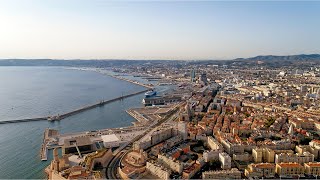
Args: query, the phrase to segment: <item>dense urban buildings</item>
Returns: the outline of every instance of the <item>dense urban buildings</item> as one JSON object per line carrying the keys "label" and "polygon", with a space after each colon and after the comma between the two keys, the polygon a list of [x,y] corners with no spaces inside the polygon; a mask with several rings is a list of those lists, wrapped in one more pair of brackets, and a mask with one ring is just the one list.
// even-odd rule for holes
{"label": "dense urban buildings", "polygon": [[[151,86],[153,81],[154,92],[159,86],[168,86],[172,87],[168,92],[161,94],[150,93],[142,101],[144,107],[132,109],[126,111],[138,121],[132,126],[124,129],[104,130],[93,132],[81,133],[72,136],[55,133],[45,141],[48,147],[62,147],[63,157],[59,157],[54,149],[54,159],[47,170],[50,179],[59,177],[69,179],[73,179],[77,173],[77,178],[114,178],[131,179],[135,178],[186,179],[194,178],[211,179],[227,178],[231,179],[256,178],[317,178],[320,174],[320,142],[319,138],[320,128],[320,64],[316,61],[306,61],[302,63],[298,61],[276,63],[259,59],[257,60],[219,61],[180,61],[132,64],[112,67],[113,77],[124,79],[128,76],[139,77],[145,80],[145,84]],[[87,70],[104,73],[106,66],[102,68],[81,68]]]}

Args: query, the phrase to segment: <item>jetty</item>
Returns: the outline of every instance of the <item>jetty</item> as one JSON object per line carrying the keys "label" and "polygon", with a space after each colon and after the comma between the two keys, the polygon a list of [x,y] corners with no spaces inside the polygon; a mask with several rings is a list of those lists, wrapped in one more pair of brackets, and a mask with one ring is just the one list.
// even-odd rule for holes
{"label": "jetty", "polygon": [[32,118],[22,119],[12,120],[0,121],[0,124],[19,123],[25,122],[40,121],[45,121],[43,120],[50,121],[54,121],[61,120],[74,115],[94,108],[103,106],[103,105],[127,98],[149,91],[151,89],[146,89],[144,90],[132,93],[122,96],[113,99],[107,100],[103,100],[93,104],[85,106],[75,110],[54,116],[44,117]]}
{"label": "jetty", "polygon": [[130,83],[145,87],[149,89],[152,89],[153,87],[153,85],[151,84],[146,84],[133,80],[132,80],[118,76],[109,74],[104,74],[106,75],[120,80],[130,82]]}
{"label": "jetty", "polygon": [[102,106],[109,103],[120,100],[133,96],[149,91],[149,89],[145,89],[145,90],[140,91],[126,95],[122,96],[109,100],[104,100],[91,105],[85,106],[81,108],[74,110],[70,112],[68,112],[58,116],[58,120],[60,120],[68,117],[79,113],[87,110],[92,109],[97,107]]}
{"label": "jetty", "polygon": [[37,121],[41,121],[46,120],[49,118],[47,117],[42,117],[38,118],[32,118],[24,119],[12,120],[0,121],[0,124],[4,124],[15,123],[26,122]]}

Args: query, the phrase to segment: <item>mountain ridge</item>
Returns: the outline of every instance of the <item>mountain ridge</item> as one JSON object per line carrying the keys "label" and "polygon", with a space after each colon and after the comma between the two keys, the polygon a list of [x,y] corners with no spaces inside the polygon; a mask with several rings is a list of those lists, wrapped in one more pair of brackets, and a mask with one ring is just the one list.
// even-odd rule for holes
{"label": "mountain ridge", "polygon": [[[111,67],[115,65],[119,66],[129,64],[144,64],[148,63],[157,64],[165,62],[170,63],[185,62],[184,60],[128,60],[122,59],[124,60],[118,59],[90,59],[92,60],[78,59],[69,60],[61,59],[43,59],[45,58],[37,59],[20,59],[14,58],[16,59],[0,59],[0,66],[87,66],[104,67],[108,66]],[[320,54],[300,54],[298,55],[277,56],[275,55],[261,55],[253,57],[245,58],[239,58],[227,60],[202,60],[186,61],[186,62],[193,63],[197,62],[198,63],[229,63],[237,61],[237,62],[241,61],[250,63],[256,61],[263,61],[266,63],[284,62],[288,63],[300,61],[304,62],[307,61],[315,61],[317,64],[320,59]]]}
{"label": "mountain ridge", "polygon": [[270,55],[261,55],[253,57],[245,58],[239,58],[233,59],[237,61],[242,60],[260,61],[266,61],[281,60],[285,60],[290,61],[299,60],[303,61],[308,60],[320,60],[320,54],[300,54],[296,55],[288,55],[284,56]]}

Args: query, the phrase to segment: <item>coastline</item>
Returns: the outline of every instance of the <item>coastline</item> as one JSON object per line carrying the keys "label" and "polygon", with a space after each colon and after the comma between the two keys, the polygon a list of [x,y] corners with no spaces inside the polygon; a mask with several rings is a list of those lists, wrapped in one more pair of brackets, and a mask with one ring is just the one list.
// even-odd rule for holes
{"label": "coastline", "polygon": [[62,69],[72,70],[89,71],[98,73],[104,75],[106,75],[113,78],[124,81],[147,88],[147,89],[128,94],[122,95],[118,97],[111,99],[105,100],[101,100],[98,102],[81,106],[81,107],[67,112],[59,113],[56,115],[50,115],[42,117],[35,117],[23,119],[0,121],[0,124],[16,123],[23,122],[28,122],[42,120],[55,121],[59,121],[64,119],[70,116],[72,116],[94,108],[102,106],[109,103],[129,97],[133,96],[146,92],[154,87],[149,84],[145,84],[134,80],[127,79],[119,76],[112,75],[108,73],[103,73],[97,68],[80,68],[72,67],[70,68],[64,68]]}
{"label": "coastline", "polygon": [[[137,85],[144,87],[149,89],[149,90],[154,88],[155,87],[151,84],[146,84],[136,81],[121,77],[122,76],[111,75],[113,74],[101,72],[101,69],[99,68],[88,68],[84,67],[80,68],[76,67],[64,67],[64,69],[74,70],[85,71],[89,71],[94,72],[111,77],[118,80],[124,81]],[[133,126],[139,126],[139,125],[141,122],[141,118],[134,116],[131,112],[130,114],[130,109],[125,110],[125,112],[131,116],[131,117],[135,119],[131,126],[123,127],[118,127],[121,128],[125,128]],[[134,75],[130,74],[128,75],[132,75],[132,76]],[[102,69],[105,70],[107,69]],[[108,71],[110,71],[109,69]],[[113,72],[112,70],[111,72]],[[106,128],[105,130],[107,130]]]}
{"label": "coastline", "polygon": [[[3,156],[1,156],[1,160],[6,161],[1,168],[5,172],[0,175],[1,178],[16,178],[24,174],[26,178],[45,178],[44,169],[51,160],[51,150],[49,150],[47,162],[42,162],[39,155],[39,149],[40,151],[43,135],[43,131],[47,128],[59,129],[60,132],[64,134],[76,134],[77,132],[92,131],[98,129],[121,130],[121,128],[132,127],[132,122],[136,122],[136,120],[125,112],[125,110],[136,106],[140,101],[142,95],[137,95],[139,96],[129,98],[124,105],[119,106],[123,102],[119,101],[111,104],[104,108],[96,108],[96,110],[92,110],[84,113],[83,115],[71,117],[64,121],[53,123],[48,123],[45,121],[38,123],[27,123],[12,125],[9,124],[1,127],[3,130],[7,129],[10,138],[16,138],[18,143],[10,143],[6,145],[6,150],[3,151]],[[18,170],[14,167],[15,161],[15,152],[20,152],[26,151],[24,155],[20,155],[21,161],[27,166],[22,169],[24,170],[14,174],[12,174]],[[122,83],[124,87],[136,89],[143,89],[140,87],[134,87],[131,85],[126,83]],[[6,136],[2,136],[4,137],[1,143],[8,143]],[[109,122],[120,121],[111,126]],[[35,171],[31,171],[32,168]],[[107,118],[111,120],[106,120]],[[28,173],[28,171],[32,172]]]}
{"label": "coastline", "polygon": [[[123,132],[128,131],[126,130],[132,131],[133,129],[137,129],[144,128],[144,125],[141,124],[141,119],[138,118],[134,116],[130,113],[129,112],[130,109],[126,109],[125,112],[132,117],[132,118],[136,120],[132,122],[131,121],[132,125],[122,127],[110,128],[99,129],[96,131],[89,131],[70,133],[65,133],[58,136],[63,137],[67,136],[72,137],[81,136],[89,134],[95,134],[103,132],[113,132],[113,133],[118,131]],[[122,77],[112,75],[107,73],[103,73],[98,70],[100,69],[94,68],[64,68],[67,69],[77,70],[84,71],[90,71],[102,74],[116,79],[119,80],[125,81],[130,83],[144,87],[149,89],[143,91],[143,92],[153,88],[153,86],[148,85],[141,83],[137,81],[130,80]],[[45,136],[44,135],[40,151],[40,156],[42,161],[46,161],[48,160],[46,156],[47,156],[48,150],[53,148],[48,144]],[[44,129],[44,134],[45,134],[48,129]],[[136,95],[141,93],[137,93],[134,95]],[[58,148],[62,146],[57,146]]]}
{"label": "coastline", "polygon": [[[153,89],[154,87],[153,85],[149,84],[145,84],[138,81],[132,80],[125,78],[124,78],[120,76],[113,75],[109,73],[105,73],[101,72],[99,68],[86,68],[70,67],[65,67],[64,69],[78,70],[83,71],[89,71],[99,73],[116,79],[124,81],[137,85],[150,89]],[[134,76],[131,74],[130,74],[130,75]],[[105,70],[107,69],[102,69]]]}

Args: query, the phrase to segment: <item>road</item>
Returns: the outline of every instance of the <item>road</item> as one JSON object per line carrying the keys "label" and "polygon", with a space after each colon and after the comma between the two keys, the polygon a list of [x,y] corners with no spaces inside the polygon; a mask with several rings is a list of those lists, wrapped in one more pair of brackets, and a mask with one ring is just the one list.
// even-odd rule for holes
{"label": "road", "polygon": [[149,126],[145,132],[140,135],[139,135],[134,138],[124,146],[120,147],[116,150],[113,152],[115,152],[113,157],[109,164],[108,164],[106,172],[106,178],[109,179],[121,179],[117,172],[118,172],[118,168],[120,165],[121,160],[124,155],[132,148],[133,142],[140,140],[142,138],[151,131],[153,130],[162,124],[173,120],[177,118],[178,116],[179,109],[181,108],[183,104],[179,105],[181,106],[177,106],[177,108],[172,112],[166,116],[161,120],[157,123]]}

